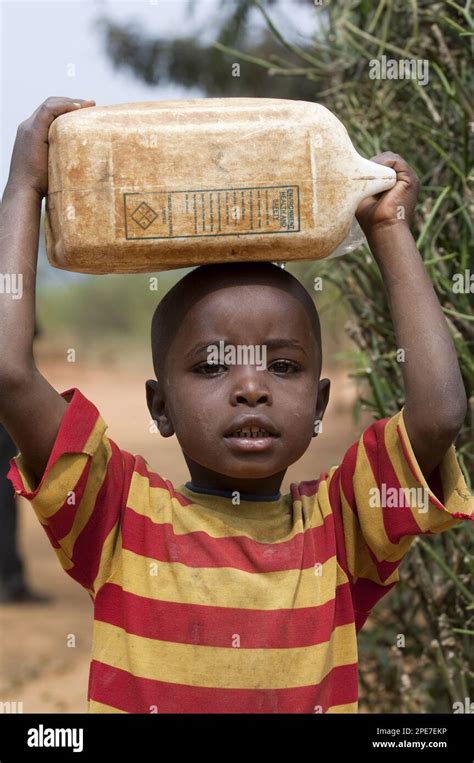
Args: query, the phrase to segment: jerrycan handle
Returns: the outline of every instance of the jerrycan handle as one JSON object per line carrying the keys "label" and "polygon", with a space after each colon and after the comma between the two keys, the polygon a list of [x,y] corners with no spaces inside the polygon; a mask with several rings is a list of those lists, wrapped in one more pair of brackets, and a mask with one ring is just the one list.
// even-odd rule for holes
{"label": "jerrycan handle", "polygon": [[[352,180],[357,180],[361,183],[359,197],[357,203],[371,195],[375,195],[390,189],[396,184],[396,172],[391,168],[364,158],[357,153],[357,169]],[[346,237],[330,255],[328,255],[327,259],[338,257],[351,252],[361,247],[367,240],[354,214],[354,217],[350,229]]]}

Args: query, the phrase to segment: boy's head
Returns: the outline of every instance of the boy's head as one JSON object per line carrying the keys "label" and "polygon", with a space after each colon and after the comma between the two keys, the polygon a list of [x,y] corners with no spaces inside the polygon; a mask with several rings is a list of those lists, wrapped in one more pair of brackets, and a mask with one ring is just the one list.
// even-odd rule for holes
{"label": "boy's head", "polygon": [[248,262],[202,266],[192,271],[171,289],[157,307],[152,322],[152,352],[156,379],[146,382],[148,407],[163,437],[176,433],[195,485],[262,494],[277,493],[287,467],[300,458],[317,432],[314,424],[321,421],[328,401],[330,381],[320,378],[322,356],[319,318],[312,299],[300,283],[286,271],[270,263]]}

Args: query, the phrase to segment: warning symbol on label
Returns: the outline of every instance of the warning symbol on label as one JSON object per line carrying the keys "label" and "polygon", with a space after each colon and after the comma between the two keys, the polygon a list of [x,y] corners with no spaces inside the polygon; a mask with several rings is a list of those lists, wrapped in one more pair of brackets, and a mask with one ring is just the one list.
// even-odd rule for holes
{"label": "warning symbol on label", "polygon": [[134,211],[131,216],[134,221],[144,230],[148,228],[151,225],[158,215],[146,202],[142,202]]}

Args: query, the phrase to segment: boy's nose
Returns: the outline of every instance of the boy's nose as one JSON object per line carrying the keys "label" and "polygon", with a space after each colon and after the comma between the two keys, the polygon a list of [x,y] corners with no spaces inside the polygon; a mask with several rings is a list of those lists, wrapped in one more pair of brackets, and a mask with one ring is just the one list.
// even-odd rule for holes
{"label": "boy's nose", "polygon": [[261,377],[259,380],[259,372],[256,371],[251,374],[247,374],[237,382],[231,392],[231,397],[230,401],[232,405],[245,404],[252,406],[261,405],[272,405],[272,400],[271,393]]}

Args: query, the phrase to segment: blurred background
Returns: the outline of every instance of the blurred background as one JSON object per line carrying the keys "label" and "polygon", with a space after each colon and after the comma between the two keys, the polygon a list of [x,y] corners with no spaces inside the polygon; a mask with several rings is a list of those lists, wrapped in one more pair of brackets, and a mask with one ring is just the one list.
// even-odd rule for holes
{"label": "blurred background", "polygon": [[[332,110],[345,125],[357,150],[368,158],[384,150],[399,152],[411,163],[423,183],[413,231],[454,337],[471,409],[456,445],[459,462],[469,486],[473,470],[474,315],[472,290],[453,290],[453,275],[474,271],[472,256],[472,197],[469,190],[473,128],[471,45],[474,26],[468,2],[413,0],[315,0],[134,0],[62,0],[57,2],[4,0],[0,4],[1,57],[0,166],[2,189],[6,183],[17,126],[49,95],[96,99],[97,105],[166,99],[241,96],[288,98],[320,102]],[[41,231],[37,307],[40,332],[35,344],[38,366],[59,392],[77,386],[99,409],[109,428],[108,434],[125,450],[142,454],[156,470],[179,486],[188,478],[176,438],[164,439],[150,432],[143,382],[153,375],[149,346],[149,326],[155,304],[186,271],[158,273],[158,292],[149,290],[149,274],[94,276],[69,273],[52,268],[46,258]],[[445,537],[417,541],[401,572],[402,582],[379,606],[360,636],[361,710],[367,712],[452,712],[454,703],[474,694],[474,595],[470,581],[474,570],[472,532],[462,526]],[[315,478],[341,460],[345,451],[373,419],[393,415],[404,403],[400,369],[395,357],[396,344],[377,267],[366,246],[340,259],[287,265],[315,297],[323,328],[323,375],[332,379],[331,398],[321,433],[302,459],[288,470],[283,490],[293,481]],[[49,604],[0,605],[0,702],[23,702],[23,712],[85,712],[93,611],[88,595],[63,573],[29,505],[20,501],[19,545],[30,584],[53,595]],[[369,77],[369,62],[384,57],[429,61],[429,82],[423,86],[416,78],[392,79]],[[313,291],[316,276],[323,278],[322,291]],[[240,76],[232,76],[238,61]]]}

